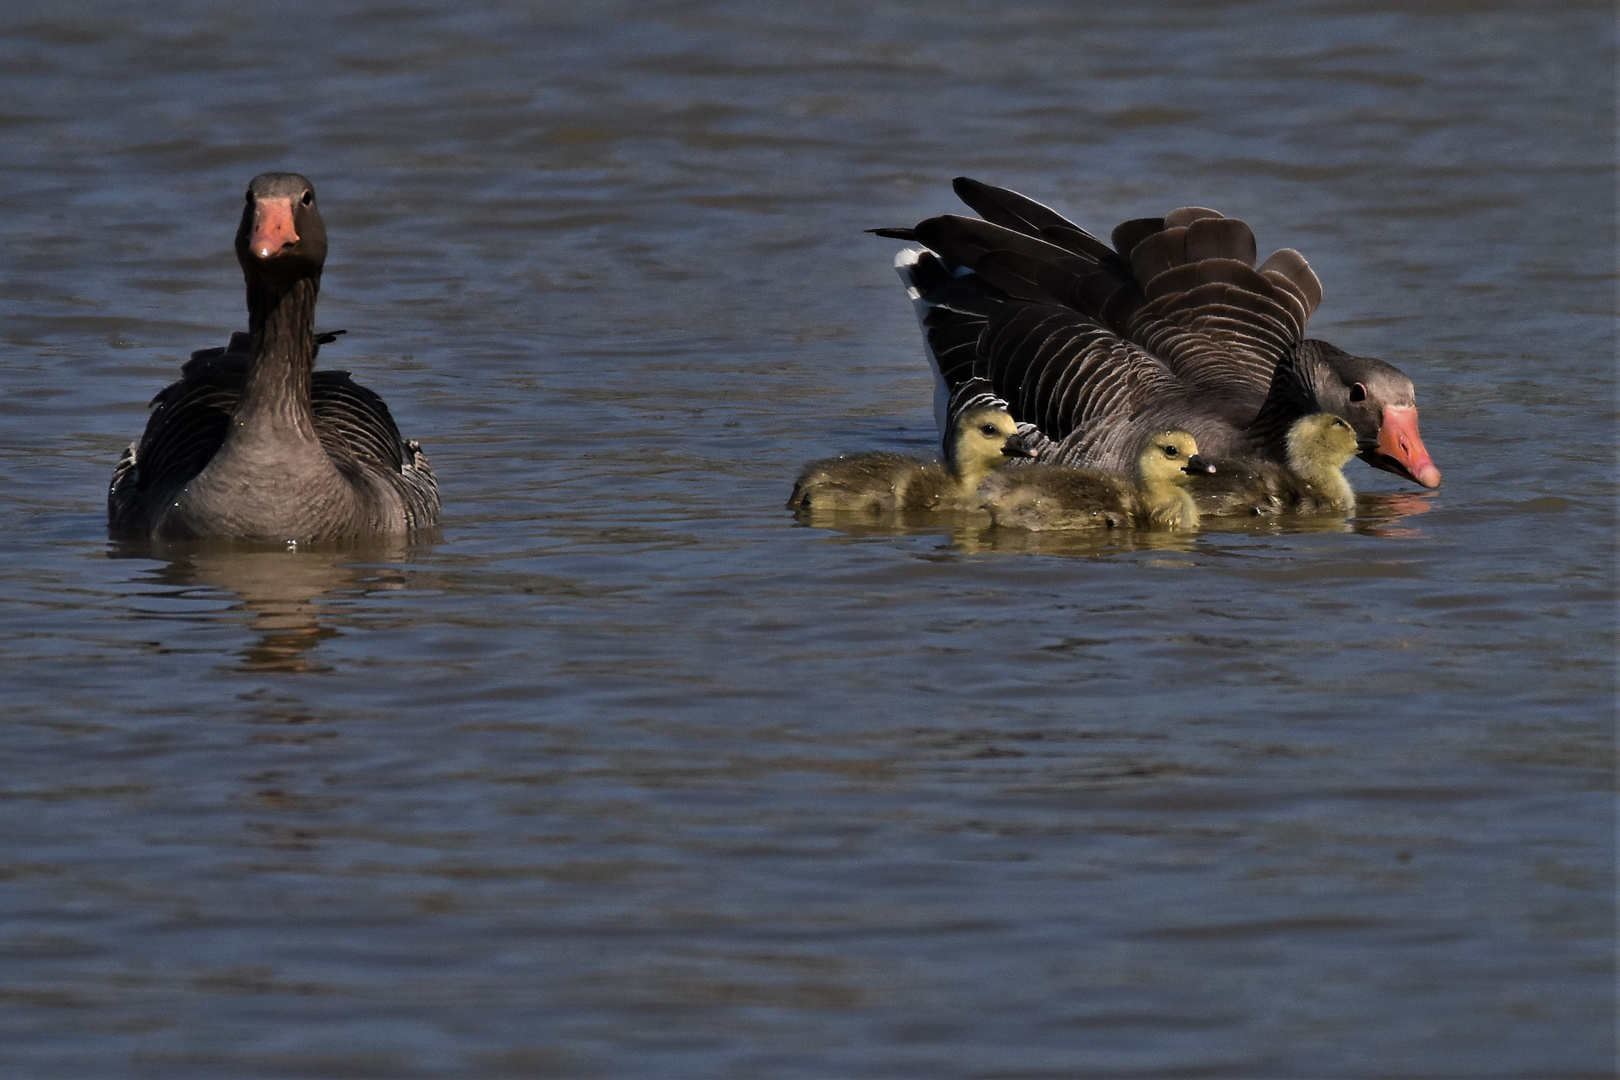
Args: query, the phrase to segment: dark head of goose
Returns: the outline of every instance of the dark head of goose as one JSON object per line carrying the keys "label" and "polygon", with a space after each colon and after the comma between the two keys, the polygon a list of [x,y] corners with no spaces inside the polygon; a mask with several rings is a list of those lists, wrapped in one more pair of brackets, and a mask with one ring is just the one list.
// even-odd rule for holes
{"label": "dark head of goose", "polygon": [[327,256],[328,245],[325,227],[318,208],[312,183],[302,175],[285,172],[270,172],[254,177],[247,190],[244,207],[235,240],[236,255],[251,283],[255,276],[276,277],[313,276],[317,281]]}

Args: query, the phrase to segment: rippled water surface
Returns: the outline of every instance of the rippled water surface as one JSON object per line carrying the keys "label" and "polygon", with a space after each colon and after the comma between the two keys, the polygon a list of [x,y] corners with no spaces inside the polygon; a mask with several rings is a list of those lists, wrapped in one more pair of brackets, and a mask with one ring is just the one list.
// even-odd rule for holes
{"label": "rippled water surface", "polygon": [[[1607,5],[1312,3],[75,3],[0,14],[0,499],[0,694],[0,1066],[12,1076],[1606,1077],[1614,1066],[1613,10]],[[1363,507],[1349,525],[1213,530],[1181,540],[998,535],[955,521],[908,530],[806,527],[780,508],[800,462],[851,448],[932,452],[931,382],[887,242],[860,232],[952,209],[958,173],[1025,190],[1092,229],[1194,203],[1248,219],[1262,247],[1304,250],[1327,287],[1314,333],[1412,373],[1444,487],[1432,494],[1353,464]],[[332,242],[319,323],[350,332],[321,355],[382,393],[443,478],[443,531],[423,544],[299,552],[109,545],[102,506],[111,465],[180,361],[246,321],[230,242],[245,181],[266,168],[297,168],[318,184]]]}

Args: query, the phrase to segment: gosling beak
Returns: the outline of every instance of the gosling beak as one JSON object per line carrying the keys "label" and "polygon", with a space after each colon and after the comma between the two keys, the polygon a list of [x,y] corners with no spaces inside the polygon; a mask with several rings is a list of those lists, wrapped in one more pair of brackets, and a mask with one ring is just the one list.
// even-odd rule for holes
{"label": "gosling beak", "polygon": [[1001,450],[1002,454],[1008,457],[1034,458],[1038,456],[1038,452],[1030,446],[1030,440],[1024,432],[1016,432],[1007,438]]}
{"label": "gosling beak", "polygon": [[1195,454],[1189,458],[1183,471],[1190,475],[1205,475],[1217,473],[1216,467],[1206,459],[1199,455]]}
{"label": "gosling beak", "polygon": [[1375,467],[1395,474],[1428,488],[1439,487],[1441,480],[1441,473],[1432,461],[1419,435],[1417,409],[1415,405],[1386,406],[1383,412],[1379,436],[1376,447],[1363,450],[1360,455],[1364,461]]}
{"label": "gosling beak", "polygon": [[257,259],[268,259],[296,246],[299,238],[294,222],[292,200],[287,198],[256,199],[253,226],[249,242],[249,250]]}

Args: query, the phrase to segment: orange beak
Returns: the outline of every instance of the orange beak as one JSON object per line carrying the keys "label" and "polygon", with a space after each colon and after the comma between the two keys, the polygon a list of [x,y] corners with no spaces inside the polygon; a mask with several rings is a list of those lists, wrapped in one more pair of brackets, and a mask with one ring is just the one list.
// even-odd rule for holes
{"label": "orange beak", "polygon": [[1419,435],[1417,407],[1413,406],[1387,406],[1383,413],[1378,446],[1359,455],[1371,465],[1403,477],[1427,488],[1439,487],[1441,480],[1441,473],[1432,461]]}
{"label": "orange beak", "polygon": [[270,258],[295,245],[300,240],[293,221],[293,208],[291,199],[261,199],[255,203],[254,224],[248,248],[256,258],[263,259]]}

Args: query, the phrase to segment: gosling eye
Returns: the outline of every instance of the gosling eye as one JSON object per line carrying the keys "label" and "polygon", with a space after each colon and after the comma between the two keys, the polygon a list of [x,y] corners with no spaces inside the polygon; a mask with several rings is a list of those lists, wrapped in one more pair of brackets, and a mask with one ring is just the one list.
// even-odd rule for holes
{"label": "gosling eye", "polygon": [[307,189],[303,193],[301,199],[302,205],[307,206],[312,205],[314,199],[312,190]]}
{"label": "gosling eye", "polygon": [[1179,455],[1179,451],[1174,445],[1166,445],[1161,448],[1167,458],[1174,458]]}
{"label": "gosling eye", "polygon": [[985,423],[980,428],[981,433],[987,437],[995,438],[1001,434],[998,430],[992,423]]}
{"label": "gosling eye", "polygon": [[1349,426],[1343,419],[1335,419],[1333,422],[1333,426],[1341,428],[1348,428]]}
{"label": "gosling eye", "polygon": [[1367,391],[1364,385],[1358,382],[1351,387],[1349,394],[1349,400],[1352,402],[1360,402],[1366,399],[1367,395]]}

